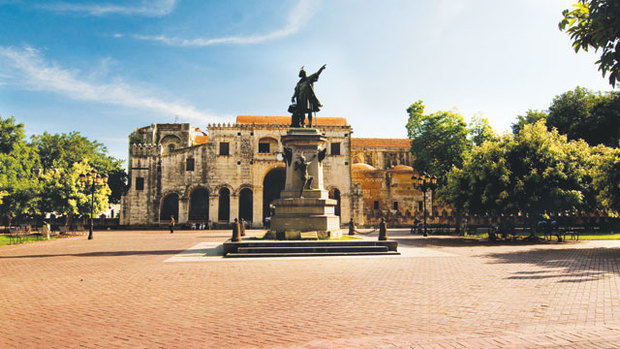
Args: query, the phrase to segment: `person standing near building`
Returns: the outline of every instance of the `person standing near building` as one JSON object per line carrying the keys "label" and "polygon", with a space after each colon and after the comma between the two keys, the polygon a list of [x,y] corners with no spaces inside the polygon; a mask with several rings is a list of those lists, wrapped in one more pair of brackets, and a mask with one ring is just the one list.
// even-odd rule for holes
{"label": "person standing near building", "polygon": [[381,217],[379,227],[379,235],[378,240],[388,240],[387,233],[387,228],[385,220],[383,217]]}
{"label": "person standing near building", "polygon": [[349,233],[350,237],[351,235],[355,235],[355,227],[354,223],[353,218],[350,218],[349,225]]}
{"label": "person standing near building", "polygon": [[246,229],[245,225],[246,223],[244,219],[242,217],[240,220],[240,230],[241,234],[239,235],[243,236],[247,235],[245,233],[245,227]]}
{"label": "person standing near building", "polygon": [[175,221],[174,216],[171,215],[170,218],[169,229],[171,234],[175,232],[174,231]]}

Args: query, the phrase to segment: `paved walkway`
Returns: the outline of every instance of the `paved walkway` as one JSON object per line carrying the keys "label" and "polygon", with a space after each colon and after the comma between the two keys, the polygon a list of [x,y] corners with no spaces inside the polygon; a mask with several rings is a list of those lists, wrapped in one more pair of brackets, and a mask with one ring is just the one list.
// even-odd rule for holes
{"label": "paved walkway", "polygon": [[199,244],[226,240],[230,233],[221,231],[163,232],[132,232],[96,232],[92,242],[80,237],[0,247],[0,347],[236,347],[456,347],[579,347],[618,348],[620,341],[620,241],[591,241],[565,244],[505,246],[487,245],[451,238],[422,238],[391,231],[402,246],[419,249],[419,253],[399,258],[390,257],[264,260],[226,260],[215,263],[189,262],[164,262]]}

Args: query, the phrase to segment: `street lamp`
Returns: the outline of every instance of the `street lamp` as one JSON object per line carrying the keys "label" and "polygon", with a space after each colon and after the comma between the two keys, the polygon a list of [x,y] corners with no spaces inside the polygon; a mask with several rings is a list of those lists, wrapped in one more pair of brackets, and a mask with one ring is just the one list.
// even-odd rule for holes
{"label": "street lamp", "polygon": [[437,186],[437,176],[430,176],[425,172],[418,176],[415,175],[412,177],[414,189],[415,188],[423,192],[423,236],[428,236],[427,231],[427,217],[426,198],[426,194],[428,190],[434,191]]}
{"label": "street lamp", "polygon": [[96,189],[100,188],[106,185],[108,179],[107,175],[103,175],[98,174],[94,169],[92,171],[85,174],[79,174],[79,180],[82,186],[89,190],[91,195],[90,210],[90,221],[88,240],[93,239],[93,223],[94,201],[94,196]]}

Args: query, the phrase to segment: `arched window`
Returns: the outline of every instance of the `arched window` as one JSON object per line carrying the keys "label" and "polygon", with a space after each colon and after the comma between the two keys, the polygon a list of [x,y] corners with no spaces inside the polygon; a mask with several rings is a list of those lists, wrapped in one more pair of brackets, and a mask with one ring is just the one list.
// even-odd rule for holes
{"label": "arched window", "polygon": [[171,216],[174,217],[175,221],[179,221],[178,220],[179,205],[178,207],[179,198],[178,194],[173,193],[166,196],[163,200],[161,205],[160,214],[160,221],[169,221]]}
{"label": "arched window", "polygon": [[219,194],[219,202],[218,217],[218,221],[225,222],[230,221],[230,193],[229,189],[224,187],[220,189]]}
{"label": "arched window", "polygon": [[252,190],[248,188],[245,188],[240,191],[239,198],[239,218],[243,218],[246,222],[252,222],[253,216],[253,194]]}
{"label": "arched window", "polygon": [[171,152],[182,147],[182,143],[180,138],[174,135],[167,135],[160,140],[160,144],[164,150],[165,155],[166,154]]}
{"label": "arched window", "polygon": [[329,192],[329,198],[332,199],[337,200],[337,204],[335,208],[335,215],[340,216],[341,212],[341,197],[339,189],[335,188],[331,188]]}
{"label": "arched window", "polygon": [[264,137],[260,139],[259,138],[258,147],[258,153],[262,153],[264,154],[277,152],[278,150],[278,142],[275,138],[269,137]]}

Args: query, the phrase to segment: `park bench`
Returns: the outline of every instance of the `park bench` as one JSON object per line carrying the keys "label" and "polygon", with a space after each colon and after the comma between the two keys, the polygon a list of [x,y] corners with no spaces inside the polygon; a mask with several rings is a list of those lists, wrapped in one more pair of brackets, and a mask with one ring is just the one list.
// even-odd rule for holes
{"label": "park bench", "polygon": [[21,226],[17,227],[10,227],[9,230],[9,244],[11,244],[22,243],[27,235],[31,234],[30,227],[31,226]]}

